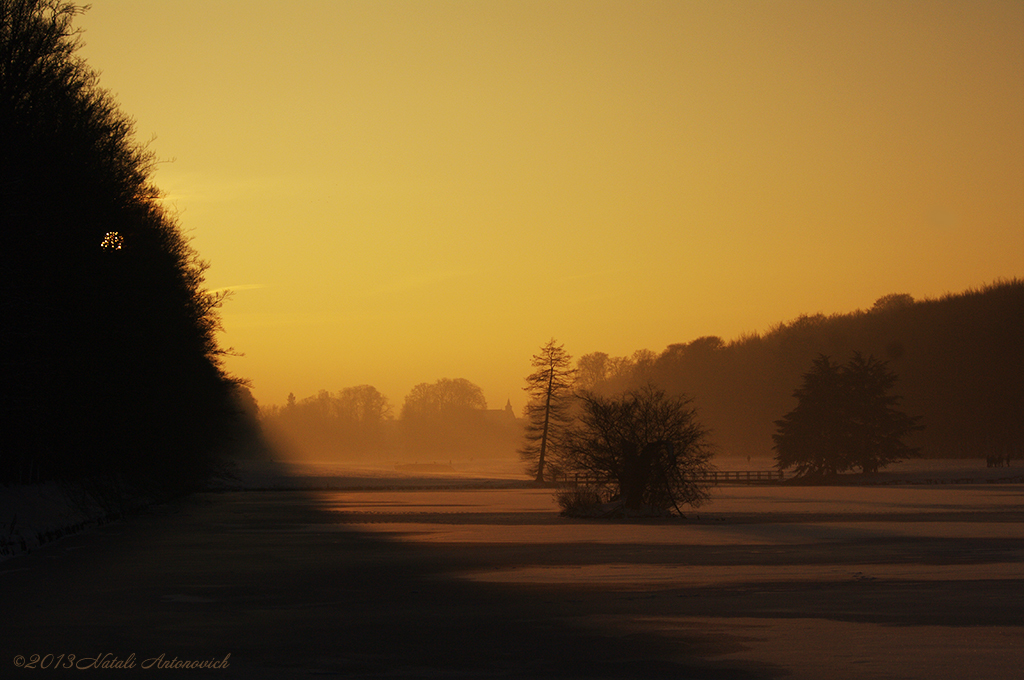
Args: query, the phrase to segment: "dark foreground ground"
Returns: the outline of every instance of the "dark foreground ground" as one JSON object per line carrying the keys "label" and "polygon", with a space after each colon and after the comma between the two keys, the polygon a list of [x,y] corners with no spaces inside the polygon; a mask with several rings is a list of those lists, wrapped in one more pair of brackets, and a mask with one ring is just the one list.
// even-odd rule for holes
{"label": "dark foreground ground", "polygon": [[[974,538],[838,531],[830,537],[827,518],[818,517],[804,539],[773,547],[758,539],[746,544],[733,540],[694,545],[652,541],[514,542],[407,540],[402,529],[369,532],[359,527],[367,517],[339,515],[336,496],[295,491],[208,493],[0,562],[0,677],[427,678],[737,678],[816,677],[795,671],[802,653],[822,668],[828,665],[827,626],[879,625],[887,645],[858,659],[836,658],[837,671],[819,677],[1018,677],[1024,644],[1024,531],[1006,536],[1006,526],[1022,527],[1022,506],[984,509],[983,516],[965,517],[938,509],[929,521],[999,525],[1001,530]],[[614,582],[511,582],[463,576],[520,568],[611,565],[690,565],[695,569],[763,567],[776,575],[757,583],[710,579],[691,584],[670,579],[660,587],[625,587]],[[779,578],[780,570],[881,564],[996,567],[996,578]],[[933,629],[945,639],[961,640],[971,666],[950,670],[947,656],[935,657],[935,672],[910,673],[897,662],[887,666],[882,655],[899,654],[901,636],[916,641]],[[713,524],[756,527],[786,524],[789,537],[800,534],[807,517],[705,517],[700,532],[715,531]],[[751,653],[758,630],[778,627],[799,635],[771,653]],[[564,527],[553,511],[515,520],[506,515],[479,518],[477,530],[489,523]],[[150,660],[220,661],[230,654],[227,668],[174,671]],[[133,662],[134,668],[86,669],[96,660]],[[988,630],[995,641],[990,652],[975,649]],[[1006,577],[1007,564],[1022,564],[1019,577]]]}

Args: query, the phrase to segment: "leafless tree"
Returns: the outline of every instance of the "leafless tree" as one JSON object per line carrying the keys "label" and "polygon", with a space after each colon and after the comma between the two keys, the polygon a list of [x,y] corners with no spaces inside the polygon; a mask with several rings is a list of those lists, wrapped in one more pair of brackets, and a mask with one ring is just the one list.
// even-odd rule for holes
{"label": "leafless tree", "polygon": [[611,510],[626,513],[681,511],[681,505],[699,506],[708,499],[710,482],[707,474],[712,468],[710,461],[713,453],[706,430],[699,423],[688,398],[669,395],[650,384],[611,398],[589,393],[579,394],[581,410],[573,426],[567,429],[561,441],[559,462],[567,471],[607,481],[609,486],[608,501],[615,501]]}

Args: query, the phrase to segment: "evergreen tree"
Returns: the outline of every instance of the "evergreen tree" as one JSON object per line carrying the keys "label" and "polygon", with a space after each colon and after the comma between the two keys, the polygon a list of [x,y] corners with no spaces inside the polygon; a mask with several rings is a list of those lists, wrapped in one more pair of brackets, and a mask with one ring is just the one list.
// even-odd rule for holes
{"label": "evergreen tree", "polygon": [[897,375],[888,369],[888,362],[876,360],[873,356],[864,357],[860,352],[855,352],[843,369],[846,397],[846,415],[850,431],[845,461],[851,469],[858,468],[864,473],[875,472],[901,459],[917,455],[919,451],[906,445],[902,440],[912,432],[923,428],[918,423],[921,418],[909,416],[896,408],[902,399],[890,393],[898,380]]}
{"label": "evergreen tree", "polygon": [[855,352],[845,365],[834,364],[829,357],[822,355],[815,359],[811,370],[803,376],[803,384],[793,392],[798,401],[796,407],[775,423],[778,430],[773,436],[777,468],[782,469],[793,467],[798,475],[832,475],[858,467],[862,472],[873,472],[905,457],[916,455],[917,450],[907,446],[902,439],[919,428],[918,418],[909,416],[897,409],[900,398],[890,393],[898,378],[889,370],[886,362]]}
{"label": "evergreen tree", "polygon": [[843,430],[841,382],[839,365],[832,362],[828,356],[820,355],[814,361],[811,370],[803,376],[803,384],[792,393],[798,401],[796,407],[775,423],[779,431],[774,436],[777,466],[780,470],[794,467],[797,475],[814,474],[836,474],[842,450]]}
{"label": "evergreen tree", "polygon": [[520,456],[527,465],[527,472],[538,482],[544,481],[546,469],[551,465],[551,453],[558,436],[571,420],[570,408],[575,371],[571,366],[572,357],[552,338],[531,360],[531,364],[536,370],[526,378],[527,385],[524,389],[531,396],[526,408],[525,444],[520,450]]}

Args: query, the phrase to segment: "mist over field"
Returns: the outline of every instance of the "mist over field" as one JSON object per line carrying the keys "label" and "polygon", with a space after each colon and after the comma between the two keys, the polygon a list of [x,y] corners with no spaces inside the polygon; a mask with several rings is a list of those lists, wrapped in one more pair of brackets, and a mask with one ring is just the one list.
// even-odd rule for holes
{"label": "mist over field", "polygon": [[[727,340],[710,335],[671,345],[659,353],[644,349],[619,358],[600,351],[573,358],[575,373],[574,389],[613,394],[650,383],[692,398],[700,420],[709,428],[719,457],[770,459],[776,422],[796,403],[792,393],[820,354],[844,362],[854,350],[886,362],[898,379],[893,389],[902,410],[920,418],[922,428],[907,439],[924,457],[983,458],[993,454],[1021,455],[1024,427],[1018,414],[1024,412],[1024,393],[1019,376],[1024,374],[1024,350],[1016,338],[1024,337],[1024,282],[1013,278],[937,299],[917,300],[903,293],[881,297],[870,309],[831,315],[806,315],[776,324],[768,332]],[[481,389],[467,380],[441,380],[415,387],[400,409],[369,384],[320,394],[260,409],[261,423],[283,457],[291,460],[384,462],[393,461],[444,462],[469,459],[513,458],[523,439],[524,413],[511,408],[487,408]]]}

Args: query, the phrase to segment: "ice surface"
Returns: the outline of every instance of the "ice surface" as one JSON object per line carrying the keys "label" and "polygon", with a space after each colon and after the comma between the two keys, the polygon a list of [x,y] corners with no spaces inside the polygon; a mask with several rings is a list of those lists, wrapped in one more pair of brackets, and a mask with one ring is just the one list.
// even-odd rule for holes
{"label": "ice surface", "polygon": [[[315,546],[346,545],[339,532],[378,535],[361,559],[408,559],[415,570],[417,555],[432,554],[449,571],[430,572],[419,585],[451,577],[468,586],[563,603],[557,626],[567,622],[619,639],[656,634],[678,641],[682,655],[700,653],[687,643],[701,635],[730,642],[707,656],[774,669],[791,680],[874,678],[929,680],[1018,677],[1024,662],[1024,530],[1024,484],[986,482],[984,465],[939,467],[920,460],[921,470],[900,472],[908,483],[859,486],[718,486],[710,503],[679,519],[605,521],[561,518],[551,489],[535,487],[513,468],[498,476],[485,465],[439,475],[405,474],[385,467],[317,466],[247,469],[234,484],[305,490],[202,494],[196,509],[166,518],[170,526],[207,507],[215,520],[204,519],[200,527],[226,546],[258,537],[258,546],[304,545],[303,554],[266,553],[273,562],[320,558]],[[199,590],[186,580],[153,586],[155,605],[188,611],[232,606],[217,576],[218,590]],[[975,480],[979,483],[920,484],[937,478]],[[24,572],[11,560],[3,571],[11,578]],[[318,611],[330,604],[303,590]]]}

